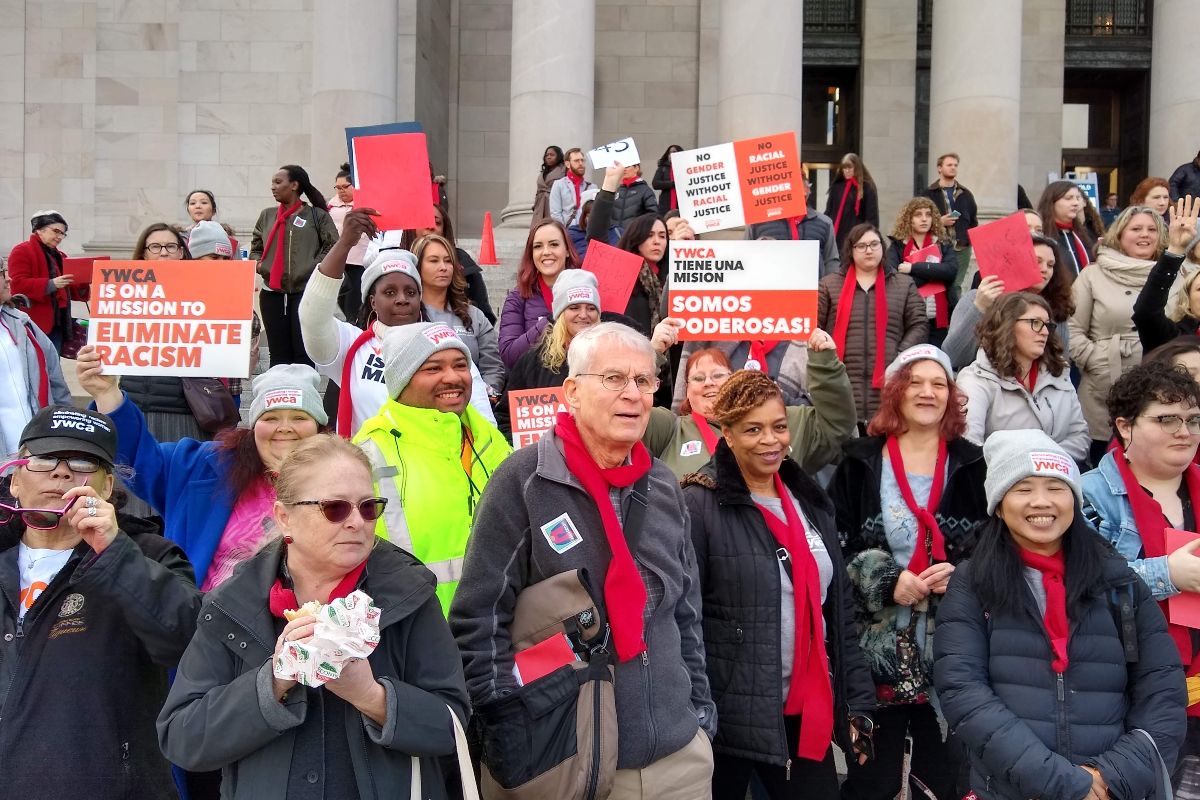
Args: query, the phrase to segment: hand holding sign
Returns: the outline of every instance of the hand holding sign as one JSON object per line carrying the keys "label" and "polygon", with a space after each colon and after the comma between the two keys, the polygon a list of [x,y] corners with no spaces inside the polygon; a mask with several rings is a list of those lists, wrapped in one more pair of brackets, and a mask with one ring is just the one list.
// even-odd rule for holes
{"label": "hand holding sign", "polygon": [[968,231],[978,265],[980,274],[985,277],[994,276],[1002,280],[1007,292],[1023,291],[1039,284],[1042,278],[1033,248],[1032,240],[1023,212],[1018,211],[1011,215]]}
{"label": "hand holding sign", "polygon": [[632,138],[627,138],[590,150],[588,156],[593,168],[598,169],[606,168],[618,161],[626,165],[641,164],[640,156]]}

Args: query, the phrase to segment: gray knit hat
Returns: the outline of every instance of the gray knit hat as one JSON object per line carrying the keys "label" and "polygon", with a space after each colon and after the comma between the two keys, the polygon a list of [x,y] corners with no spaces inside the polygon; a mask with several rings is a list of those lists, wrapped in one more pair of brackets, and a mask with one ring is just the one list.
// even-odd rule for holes
{"label": "gray knit hat", "polygon": [[188,252],[194,260],[207,255],[215,255],[229,258],[233,257],[232,245],[228,236],[220,224],[213,221],[202,221],[197,223],[190,233],[188,240]]}
{"label": "gray knit hat", "polygon": [[467,346],[448,325],[438,322],[421,322],[390,328],[383,341],[384,377],[389,398],[397,398],[409,383],[413,375],[435,353],[450,349],[459,349],[470,361],[471,355]]}
{"label": "gray knit hat", "polygon": [[375,283],[386,274],[393,272],[400,272],[412,278],[416,282],[419,293],[422,289],[422,283],[416,257],[410,251],[402,249],[389,249],[380,252],[364,270],[361,281],[361,300],[365,303]]}
{"label": "gray knit hat", "polygon": [[579,303],[588,303],[601,310],[597,277],[592,272],[574,268],[562,270],[556,279],[552,289],[552,318],[556,319],[568,306]]}
{"label": "gray knit hat", "polygon": [[1081,505],[1083,501],[1078,465],[1058,444],[1040,429],[1002,430],[992,433],[986,440],[983,450],[987,469],[985,487],[988,515],[993,514],[1006,493],[1020,481],[1033,476],[1058,478],[1068,484]]}
{"label": "gray knit hat", "polygon": [[890,379],[906,365],[921,360],[929,360],[934,361],[943,367],[948,377],[953,378],[953,372],[950,358],[944,351],[931,344],[919,344],[908,348],[899,354],[885,370],[885,381]]}
{"label": "gray knit hat", "polygon": [[282,364],[271,368],[254,379],[252,386],[254,398],[250,408],[250,424],[253,425],[265,412],[284,409],[295,409],[305,412],[321,425],[326,425],[328,420],[319,391],[320,376],[312,367],[302,364]]}

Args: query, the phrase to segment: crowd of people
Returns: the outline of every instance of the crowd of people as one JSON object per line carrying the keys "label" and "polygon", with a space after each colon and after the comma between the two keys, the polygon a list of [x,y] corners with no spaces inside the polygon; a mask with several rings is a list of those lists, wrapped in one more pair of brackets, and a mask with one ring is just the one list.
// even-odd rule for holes
{"label": "crowd of people", "polygon": [[[583,148],[548,146],[535,179],[534,214],[512,288],[494,313],[479,266],[457,245],[443,181],[431,175],[432,228],[381,232],[374,209],[356,206],[349,165],[334,171],[332,203],[299,165],[281,166],[246,247],[217,219],[217,197],[200,188],[184,198],[185,224],[149,223],[136,240],[134,260],[252,259],[261,278],[252,339],[264,331],[270,366],[251,379],[219,381],[243,419],[211,422],[177,375],[114,377],[97,348],[81,343],[70,308],[89,294],[64,267],[67,219],[41,210],[0,273],[0,430],[9,459],[0,470],[0,768],[6,796],[118,798],[615,798],[1034,798],[1103,800],[1200,794],[1200,644],[1171,599],[1200,591],[1200,236],[1200,165],[1140,182],[1127,207],[1094,207],[1074,182],[1051,181],[1035,205],[1022,200],[1040,280],[1022,289],[977,274],[968,231],[981,223],[954,152],[937,158],[937,180],[902,206],[885,234],[875,182],[859,155],[844,156],[820,214],[806,178],[804,216],[747,227],[745,238],[818,241],[817,317],[801,341],[679,341],[682,321],[666,314],[670,241],[698,237],[679,207],[669,146],[646,183],[640,164],[614,164],[590,182]],[[321,638],[356,591],[378,607],[378,646],[316,686],[280,674],[284,654]],[[627,303],[604,308],[600,277],[581,268],[589,241],[632,253],[641,263]],[[510,392],[553,388],[563,405],[540,440],[514,450]],[[91,401],[73,408],[63,363]]]}

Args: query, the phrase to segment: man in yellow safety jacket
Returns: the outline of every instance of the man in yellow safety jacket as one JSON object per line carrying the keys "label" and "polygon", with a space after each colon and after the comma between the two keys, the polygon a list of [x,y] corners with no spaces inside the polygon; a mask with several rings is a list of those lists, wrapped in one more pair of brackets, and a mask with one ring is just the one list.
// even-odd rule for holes
{"label": "man in yellow safety jacket", "polygon": [[377,534],[417,556],[438,579],[437,594],[445,614],[459,581],[475,508],[492,472],[512,451],[502,434],[470,405],[472,381],[469,350],[451,328],[441,323],[416,323],[393,328],[383,341],[384,376],[389,399],[375,416],[366,421],[352,440],[364,449],[373,464],[376,491],[390,502],[377,524]]}

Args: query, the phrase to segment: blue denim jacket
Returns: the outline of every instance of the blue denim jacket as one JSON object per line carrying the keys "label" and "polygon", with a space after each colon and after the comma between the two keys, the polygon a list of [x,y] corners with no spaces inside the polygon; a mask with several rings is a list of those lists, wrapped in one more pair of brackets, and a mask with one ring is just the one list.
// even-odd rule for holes
{"label": "blue denim jacket", "polygon": [[1115,461],[1114,452],[1107,452],[1097,468],[1082,475],[1082,487],[1084,498],[1083,514],[1130,564],[1132,568],[1148,586],[1155,600],[1162,600],[1179,593],[1169,576],[1166,556],[1138,559],[1142,549],[1142,540],[1136,525],[1124,482]]}

